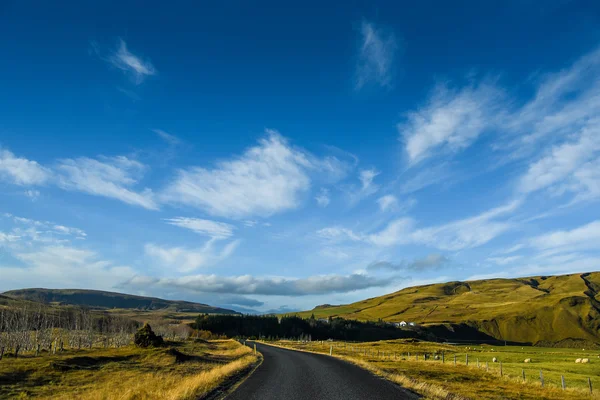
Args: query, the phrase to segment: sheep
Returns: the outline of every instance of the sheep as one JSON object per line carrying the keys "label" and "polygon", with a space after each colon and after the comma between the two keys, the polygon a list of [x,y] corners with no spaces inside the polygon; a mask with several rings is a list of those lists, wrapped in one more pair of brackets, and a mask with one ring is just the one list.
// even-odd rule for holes
{"label": "sheep", "polygon": [[524,360],[524,363],[531,363],[532,361],[532,359],[530,358],[528,358]]}
{"label": "sheep", "polygon": [[493,357],[492,360],[493,363],[496,363],[498,361],[496,357]]}
{"label": "sheep", "polygon": [[583,361],[581,360],[583,359],[579,358],[575,360],[575,363],[580,363]]}
{"label": "sheep", "polygon": [[589,359],[587,358],[583,358],[581,361],[582,364],[585,364],[589,363]]}

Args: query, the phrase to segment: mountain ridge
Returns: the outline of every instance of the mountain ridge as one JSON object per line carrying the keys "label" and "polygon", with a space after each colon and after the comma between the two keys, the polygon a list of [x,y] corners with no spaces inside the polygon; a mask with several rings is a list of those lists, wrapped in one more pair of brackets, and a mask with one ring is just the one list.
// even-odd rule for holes
{"label": "mountain ridge", "polygon": [[107,309],[156,310],[169,310],[177,312],[193,312],[213,314],[240,314],[233,310],[212,306],[206,304],[180,300],[169,300],[156,297],[141,296],[123,293],[88,289],[58,289],[36,288],[23,288],[4,292],[0,295],[8,298],[38,302],[47,304],[56,303],[64,305],[82,306],[99,309]]}
{"label": "mountain ridge", "polygon": [[541,344],[573,342],[590,342],[600,345],[600,271],[573,274],[548,276],[543,275],[519,278],[499,278],[469,281],[457,281],[409,287],[396,292],[344,305],[326,307],[320,306],[297,314],[306,318],[313,314],[318,318],[335,317],[363,320],[381,320],[389,322],[415,322],[420,325],[430,327],[440,326],[452,331],[462,323],[496,339],[522,343]]}

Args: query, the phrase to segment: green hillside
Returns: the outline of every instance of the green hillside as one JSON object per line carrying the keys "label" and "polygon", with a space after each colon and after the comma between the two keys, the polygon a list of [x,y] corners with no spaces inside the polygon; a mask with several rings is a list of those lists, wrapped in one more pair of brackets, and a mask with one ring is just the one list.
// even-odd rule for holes
{"label": "green hillside", "polygon": [[84,306],[96,309],[115,309],[155,311],[160,310],[181,313],[235,314],[239,314],[235,311],[204,304],[184,301],[174,301],[157,298],[140,296],[111,292],[91,290],[73,289],[50,289],[32,288],[8,291],[1,294],[5,297],[22,300],[26,300],[50,304]]}
{"label": "green hillside", "polygon": [[318,318],[337,316],[350,319],[367,320],[402,321],[413,322],[432,328],[437,324],[451,330],[461,322],[497,339],[523,343],[562,345],[574,345],[586,343],[600,343],[600,272],[593,273],[508,279],[495,279],[437,284],[406,288],[394,293],[346,305],[334,306],[319,306],[310,311],[298,313],[305,318],[313,314]]}

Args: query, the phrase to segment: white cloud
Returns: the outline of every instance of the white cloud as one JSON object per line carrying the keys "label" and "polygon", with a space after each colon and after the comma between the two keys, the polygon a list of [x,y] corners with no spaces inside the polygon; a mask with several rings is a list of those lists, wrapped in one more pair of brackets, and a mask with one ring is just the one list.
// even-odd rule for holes
{"label": "white cloud", "polygon": [[169,144],[173,146],[175,146],[181,143],[181,140],[177,137],[162,130],[158,129],[157,129],[152,130],[152,131]]}
{"label": "white cloud", "polygon": [[560,230],[535,237],[530,240],[530,245],[540,250],[545,250],[555,252],[581,250],[597,250],[600,242],[600,221],[598,220],[571,230]]}
{"label": "white cloud", "polygon": [[267,131],[267,136],[259,141],[259,145],[249,149],[241,156],[233,160],[219,162],[215,168],[210,169],[199,167],[194,167],[180,170],[174,182],[170,184],[161,195],[166,202],[183,204],[201,209],[212,215],[237,219],[253,216],[269,216],[286,210],[293,209],[299,206],[302,194],[309,190],[311,180],[307,172],[325,168],[311,156],[290,146],[284,138],[274,131]]}
{"label": "white cloud", "polygon": [[446,151],[454,152],[465,148],[470,145],[482,134],[497,124],[504,104],[504,96],[501,90],[491,83],[484,82],[477,85],[467,86],[455,91],[444,85],[438,85],[431,94],[428,104],[419,110],[408,113],[405,122],[398,125],[398,129],[404,142],[410,164],[414,164],[432,155],[434,151],[444,147]]}
{"label": "white cloud", "polygon": [[392,32],[388,32],[368,21],[363,21],[361,25],[361,43],[356,74],[356,79],[355,88],[358,90],[367,84],[371,82],[375,83],[381,87],[391,87],[392,83],[392,77],[395,54],[398,48],[395,36]]}
{"label": "white cloud", "polygon": [[591,194],[599,194],[597,190],[600,183],[598,173],[593,170],[600,162],[600,120],[592,120],[582,130],[575,140],[570,140],[554,147],[544,156],[530,165],[527,172],[519,181],[519,189],[525,193],[532,192],[565,182],[562,186],[557,188],[558,191],[575,191],[583,196]]}
{"label": "white cloud", "polygon": [[14,154],[7,150],[0,149],[0,178],[21,186],[36,185],[42,184],[49,180],[51,176],[51,172],[36,162],[23,158],[16,157]]}
{"label": "white cloud", "polygon": [[498,265],[506,265],[513,264],[518,260],[522,259],[523,257],[519,255],[514,255],[516,256],[498,257],[490,257],[485,260],[489,261],[494,263]]}
{"label": "white cloud", "polygon": [[596,118],[600,109],[600,47],[579,59],[568,68],[558,72],[544,76],[537,88],[535,97],[510,117],[507,121],[506,127],[515,132],[522,135],[512,144],[522,149],[531,148],[532,143],[550,135],[557,136],[570,133],[586,124],[590,118]]}
{"label": "white cloud", "polygon": [[409,243],[413,241],[411,237],[413,231],[414,221],[409,218],[402,218],[390,222],[383,230],[366,236],[365,239],[370,243],[377,246],[385,247],[389,246]]}
{"label": "white cloud", "polygon": [[182,289],[200,293],[248,294],[274,296],[294,296],[315,295],[333,293],[345,293],[375,287],[384,287],[394,282],[388,278],[381,279],[362,274],[340,275],[331,274],[314,276],[304,278],[256,277],[249,275],[235,276],[201,275],[188,276],[179,278],[160,278],[136,277],[122,285],[131,287],[144,286],[166,287],[180,290]]}
{"label": "white cloud", "polygon": [[203,219],[180,217],[169,219],[165,219],[166,223],[184,228],[189,229],[199,234],[205,235],[217,239],[223,239],[231,237],[235,228],[233,225],[225,223]]}
{"label": "white cloud", "polygon": [[85,157],[60,160],[56,167],[57,183],[60,187],[66,190],[79,191],[93,195],[116,199],[131,205],[135,205],[154,210],[158,209],[158,205],[154,200],[154,195],[150,189],[145,189],[140,192],[134,191],[130,187],[136,185],[146,169],[144,165],[139,162],[123,156],[116,157],[102,157],[98,160]]}
{"label": "white cloud", "polygon": [[385,211],[392,210],[396,209],[398,205],[398,200],[395,196],[391,195],[386,195],[381,197],[376,201],[379,205],[381,211]]}
{"label": "white cloud", "polygon": [[380,172],[373,168],[371,169],[361,170],[359,174],[359,178],[361,182],[361,191],[367,193],[372,193],[378,190],[377,185],[374,185],[373,181],[376,176],[380,174]]}
{"label": "white cloud", "polygon": [[354,233],[352,230],[344,228],[338,227],[328,227],[320,229],[316,232],[318,236],[324,239],[336,241],[334,240],[348,240],[348,239],[356,241],[363,240],[363,237],[359,235]]}
{"label": "white cloud", "polygon": [[40,192],[37,190],[26,190],[24,193],[24,195],[34,201],[38,199],[40,195]]}
{"label": "white cloud", "polygon": [[315,199],[317,203],[320,207],[326,207],[329,205],[330,201],[329,193],[328,189],[324,188],[322,188],[319,192],[315,198]]}
{"label": "white cloud", "polygon": [[513,228],[514,224],[508,221],[499,221],[498,217],[504,216],[516,210],[520,205],[520,201],[514,201],[506,205],[492,209],[474,217],[456,221],[451,223],[435,227],[420,229],[412,233],[411,237],[414,242],[424,244],[444,250],[454,251],[469,248],[477,247],[486,243],[498,236]]}
{"label": "white cloud", "polygon": [[13,242],[30,242],[52,243],[56,244],[59,243],[68,242],[69,236],[76,239],[85,239],[87,236],[86,232],[81,229],[57,224],[49,221],[40,221],[13,215],[6,213],[3,217],[9,219],[12,224],[11,235],[14,239]]}
{"label": "white cloud", "polygon": [[34,250],[16,249],[12,254],[19,260],[25,263],[25,267],[14,267],[0,266],[0,274],[3,278],[0,282],[0,290],[6,290],[27,287],[39,287],[60,288],[71,287],[95,289],[110,289],[117,284],[134,276],[134,271],[126,266],[119,266],[99,258],[95,252],[64,245],[49,245]]}
{"label": "white cloud", "polygon": [[497,219],[511,213],[521,205],[520,201],[514,201],[503,206],[492,209],[473,217],[455,221],[442,225],[424,228],[415,228],[415,221],[410,218],[402,218],[391,221],[384,229],[371,234],[357,233],[349,229],[340,227],[330,227],[321,229],[316,232],[318,236],[329,241],[360,241],[380,247],[386,247],[398,245],[419,244],[444,250],[453,251],[476,247],[484,244],[514,227],[514,223],[507,221],[501,221]]}
{"label": "white cloud", "polygon": [[156,74],[156,70],[149,60],[144,60],[138,56],[130,52],[127,48],[126,42],[120,39],[118,48],[107,60],[115,67],[124,71],[125,72],[130,74],[136,84],[140,84],[144,81],[146,77],[151,76]]}
{"label": "white cloud", "polygon": [[71,235],[81,239],[85,238],[88,235],[82,230],[77,228],[69,227],[61,225],[54,225],[52,228],[56,233],[64,235]]}
{"label": "white cloud", "polygon": [[176,270],[182,272],[190,272],[202,267],[212,266],[222,261],[231,256],[239,244],[239,240],[233,241],[225,245],[219,250],[214,250],[215,239],[211,239],[200,248],[191,249],[182,247],[166,247],[150,243],[145,245],[145,251],[146,255],[157,260],[161,266]]}

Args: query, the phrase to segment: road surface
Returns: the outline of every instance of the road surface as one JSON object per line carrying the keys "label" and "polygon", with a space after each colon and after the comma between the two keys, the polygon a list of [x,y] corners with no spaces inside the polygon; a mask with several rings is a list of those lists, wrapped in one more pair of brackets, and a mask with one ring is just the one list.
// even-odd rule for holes
{"label": "road surface", "polygon": [[381,399],[408,400],[419,399],[417,395],[354,365],[330,356],[289,350],[257,343],[257,349],[264,355],[264,361],[251,376],[238,387],[233,393],[228,396],[227,400],[344,400]]}

